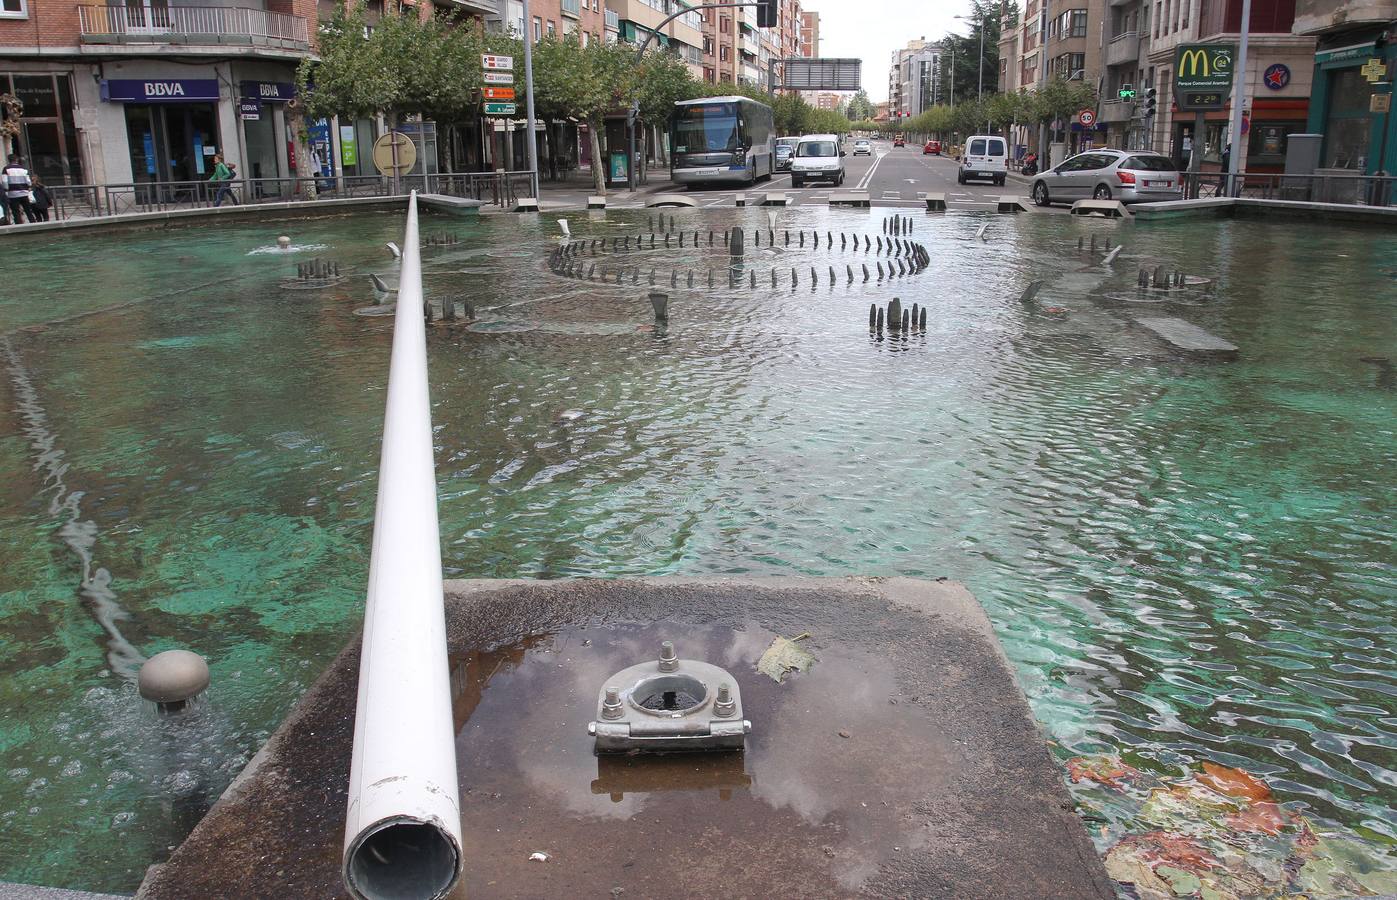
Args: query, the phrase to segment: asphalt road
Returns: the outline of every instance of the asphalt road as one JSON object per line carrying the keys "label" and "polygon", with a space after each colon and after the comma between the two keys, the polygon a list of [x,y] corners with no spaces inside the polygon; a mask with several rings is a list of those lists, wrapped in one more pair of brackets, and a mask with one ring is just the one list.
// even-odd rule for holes
{"label": "asphalt road", "polygon": [[[744,192],[781,191],[793,195],[797,203],[825,203],[833,190],[867,189],[872,205],[914,208],[923,208],[926,193],[945,193],[949,209],[993,209],[998,198],[1006,195],[1028,197],[1028,185],[1011,180],[1003,188],[986,181],[975,181],[963,186],[956,183],[957,163],[947,156],[923,155],[921,145],[893,148],[890,141],[875,141],[872,156],[849,156],[845,158],[846,176],[842,189],[822,182],[794,190],[789,173],[780,173]],[[731,203],[733,194],[743,192],[736,189],[687,191],[703,206],[716,206]],[[852,148],[851,139],[845,146]]]}

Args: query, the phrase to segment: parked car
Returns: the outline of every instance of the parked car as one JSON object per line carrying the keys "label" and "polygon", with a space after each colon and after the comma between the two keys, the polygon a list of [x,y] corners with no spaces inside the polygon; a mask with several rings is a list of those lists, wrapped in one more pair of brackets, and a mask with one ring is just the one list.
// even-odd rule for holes
{"label": "parked car", "polygon": [[928,140],[923,147],[923,155],[933,154],[936,155],[940,155],[941,149],[941,145],[939,141],[933,140]]}
{"label": "parked car", "polygon": [[862,154],[871,156],[872,152],[872,144],[870,140],[866,139],[859,139],[854,142],[853,147],[853,152],[855,156]]}
{"label": "parked car", "polygon": [[1089,198],[1103,200],[1115,199],[1125,203],[1179,200],[1183,198],[1182,177],[1174,161],[1165,155],[1146,151],[1124,151],[1103,149],[1077,154],[1051,169],[1040,173],[1032,182],[1031,195],[1036,205],[1047,206],[1056,202],[1071,202]]}
{"label": "parked car", "polygon": [[790,169],[796,143],[800,141],[798,137],[780,137],[775,141],[774,156],[775,169],[779,171],[786,171]]}
{"label": "parked car", "polygon": [[971,178],[990,178],[995,185],[1004,185],[1008,171],[1007,142],[1002,136],[988,135],[972,135],[966,139],[958,173],[958,183],[964,185]]}
{"label": "parked car", "polygon": [[846,152],[841,150],[838,136],[833,134],[803,135],[796,147],[791,168],[792,186],[799,189],[809,180],[827,180],[837,186],[843,184],[845,173],[843,158]]}

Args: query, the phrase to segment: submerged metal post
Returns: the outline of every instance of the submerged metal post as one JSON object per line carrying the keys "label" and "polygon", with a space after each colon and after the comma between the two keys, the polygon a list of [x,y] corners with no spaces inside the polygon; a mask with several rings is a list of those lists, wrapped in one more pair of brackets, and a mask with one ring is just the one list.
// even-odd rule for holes
{"label": "submerged metal post", "polygon": [[369,567],[342,870],[347,887],[356,898],[441,898],[452,889],[464,869],[444,615],[443,590],[429,392],[416,193],[410,194],[388,382],[372,549]]}

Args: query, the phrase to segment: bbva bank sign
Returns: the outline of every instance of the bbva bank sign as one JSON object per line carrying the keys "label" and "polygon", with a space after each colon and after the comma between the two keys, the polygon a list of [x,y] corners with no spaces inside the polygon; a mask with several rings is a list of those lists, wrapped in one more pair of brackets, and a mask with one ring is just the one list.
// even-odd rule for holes
{"label": "bbva bank sign", "polygon": [[219,84],[217,79],[109,79],[102,83],[102,99],[112,102],[155,103],[216,102],[219,98]]}

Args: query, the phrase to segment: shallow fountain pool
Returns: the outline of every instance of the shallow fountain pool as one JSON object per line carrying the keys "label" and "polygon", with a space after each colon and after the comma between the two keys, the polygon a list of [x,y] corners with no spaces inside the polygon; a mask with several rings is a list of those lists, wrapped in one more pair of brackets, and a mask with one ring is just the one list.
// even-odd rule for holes
{"label": "shallow fountain pool", "polygon": [[[557,276],[545,257],[557,243],[555,218],[424,219],[423,234],[452,233],[458,242],[424,249],[426,293],[474,304],[476,324],[436,324],[429,333],[445,565],[451,577],[541,577],[740,573],[892,574],[963,579],[986,605],[1103,852],[1117,847],[1113,875],[1150,850],[1178,862],[1200,850],[1236,884],[1286,884],[1328,897],[1392,884],[1397,744],[1397,524],[1397,233],[1217,221],[1143,227],[1045,216],[918,215],[912,237],[931,251],[926,273],[864,283],[860,267],[881,258],[828,245],[853,232],[881,238],[884,212],[790,208],[770,231],[767,210],[675,210],[676,229],[700,232],[700,247],[624,251],[587,260],[641,267],[617,285]],[[359,625],[391,320],[354,314],[375,300],[369,273],[397,278],[384,241],[401,239],[401,217],[376,215],[267,225],[214,225],[142,234],[11,241],[0,252],[9,283],[0,318],[0,879],[129,892],[186,831]],[[135,698],[131,674],[143,655],[185,646],[209,657],[214,683],[191,726],[162,723]],[[1240,346],[1232,362],[1177,357],[1126,317],[1144,311],[1186,319]],[[895,297],[930,308],[925,333],[870,335],[867,308]],[[587,239],[649,233],[643,211],[570,216],[574,236]],[[1243,810],[1217,803],[1217,766],[1251,773],[1270,795]],[[1214,277],[1212,289],[1139,295],[1139,267]],[[726,278],[726,250],[703,240],[737,222],[749,233],[738,287]],[[297,264],[313,257],[337,262],[341,280],[319,291],[296,288]],[[652,326],[649,269],[671,297],[668,327]],[[1125,245],[1109,271],[1077,241]],[[1030,280],[1044,281],[1032,303],[1018,298]]]}

